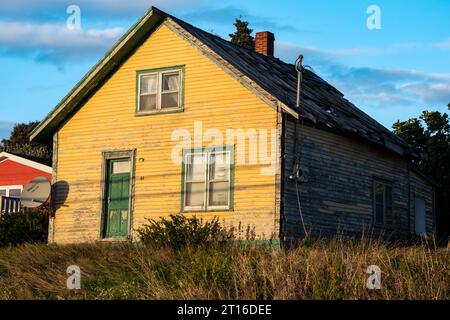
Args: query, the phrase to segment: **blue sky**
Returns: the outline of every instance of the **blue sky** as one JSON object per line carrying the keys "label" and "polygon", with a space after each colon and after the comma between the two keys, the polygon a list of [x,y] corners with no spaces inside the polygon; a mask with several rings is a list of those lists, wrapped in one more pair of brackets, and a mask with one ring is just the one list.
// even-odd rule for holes
{"label": "blue sky", "polygon": [[[287,62],[293,62],[299,53],[304,53],[304,63],[343,92],[349,100],[389,128],[393,122],[419,115],[425,109],[445,112],[450,101],[450,0],[411,0],[407,1],[379,0],[294,0],[220,0],[95,0],[16,0],[0,2],[0,139],[7,136],[14,123],[42,119],[68,92],[129,27],[152,5],[164,10],[203,29],[228,39],[228,34],[232,32],[234,19],[239,16],[248,21],[255,31],[272,31],[276,37],[276,56]],[[81,31],[71,31],[66,28],[67,7],[74,4],[81,8]],[[381,9],[381,30],[369,30],[365,24],[369,16],[365,10],[374,3]]]}

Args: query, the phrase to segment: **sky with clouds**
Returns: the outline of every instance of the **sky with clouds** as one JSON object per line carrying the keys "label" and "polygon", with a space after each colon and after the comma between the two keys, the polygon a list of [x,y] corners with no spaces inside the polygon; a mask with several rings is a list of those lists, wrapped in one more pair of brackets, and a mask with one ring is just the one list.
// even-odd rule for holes
{"label": "sky with clouds", "polygon": [[[0,139],[8,136],[13,124],[42,119],[72,88],[115,42],[149,7],[153,5],[205,30],[227,39],[233,28],[234,19],[239,16],[248,21],[255,31],[271,30],[276,36],[276,56],[287,62],[293,62],[300,52],[305,55],[304,63],[346,95],[344,96],[390,129],[393,122],[416,116],[424,109],[446,112],[450,97],[450,0],[412,0],[408,1],[376,0],[278,0],[125,0],[16,0],[0,1]],[[368,30],[366,23],[368,18],[367,9],[373,3],[381,8],[381,30]],[[67,9],[72,4],[81,8],[81,30],[69,30],[65,24],[69,16]]]}

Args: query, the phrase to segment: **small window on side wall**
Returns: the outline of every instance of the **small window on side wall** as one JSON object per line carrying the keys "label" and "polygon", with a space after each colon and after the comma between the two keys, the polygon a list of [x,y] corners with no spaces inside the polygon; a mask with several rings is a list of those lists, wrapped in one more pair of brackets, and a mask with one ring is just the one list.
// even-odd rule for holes
{"label": "small window on side wall", "polygon": [[148,114],[172,111],[182,110],[182,85],[183,72],[182,68],[170,68],[157,71],[138,71],[137,102],[137,114]]}
{"label": "small window on side wall", "polygon": [[9,197],[14,198],[20,198],[21,194],[21,189],[10,189],[9,192]]}
{"label": "small window on side wall", "polygon": [[378,181],[374,181],[373,187],[374,195],[374,218],[375,224],[379,225],[392,224],[393,222],[393,193],[391,184],[384,182]]}
{"label": "small window on side wall", "polygon": [[7,197],[16,198],[20,198],[22,191],[22,186],[0,186],[0,196]]}

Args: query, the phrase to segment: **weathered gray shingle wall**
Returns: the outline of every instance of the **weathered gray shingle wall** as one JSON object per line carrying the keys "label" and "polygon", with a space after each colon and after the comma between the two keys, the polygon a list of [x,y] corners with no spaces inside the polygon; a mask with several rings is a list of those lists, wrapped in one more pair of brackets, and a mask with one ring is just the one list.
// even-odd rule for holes
{"label": "weathered gray shingle wall", "polygon": [[[317,235],[330,235],[340,232],[360,234],[362,231],[377,234],[381,231],[390,236],[397,236],[406,235],[415,230],[412,219],[409,213],[414,213],[414,207],[408,204],[408,200],[413,201],[408,195],[409,180],[414,178],[408,168],[406,159],[384,149],[374,146],[356,138],[341,135],[333,132],[305,125],[300,128],[301,150],[301,164],[309,170],[307,183],[298,185],[300,199],[304,220],[307,230]],[[296,192],[295,183],[286,178],[292,173],[294,162],[295,121],[289,117],[286,122],[285,136],[284,197],[283,223],[282,231],[287,238],[297,238],[303,235],[303,227],[301,221]],[[373,184],[375,178],[391,183],[393,188],[393,205],[394,223],[389,226],[375,226],[373,220]],[[415,192],[420,192],[427,201],[427,207],[431,210],[429,223],[432,223],[432,186],[419,177],[411,185]]]}

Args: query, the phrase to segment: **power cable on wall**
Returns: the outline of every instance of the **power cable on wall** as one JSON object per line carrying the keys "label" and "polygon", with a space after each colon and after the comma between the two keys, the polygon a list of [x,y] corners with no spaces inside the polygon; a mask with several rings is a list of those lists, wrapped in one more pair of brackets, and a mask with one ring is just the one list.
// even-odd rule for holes
{"label": "power cable on wall", "polygon": [[[297,130],[298,126],[298,123],[296,123],[296,130],[295,151],[295,160],[293,176],[295,183],[296,192],[298,208],[302,225],[306,237],[308,234],[304,220],[299,190],[298,185],[298,180],[301,175],[301,158],[302,154],[303,142],[299,136],[301,130]],[[298,74],[297,91],[297,103],[296,105],[299,112],[299,121],[301,121],[301,129],[303,129],[304,125],[304,119],[301,113],[301,97],[302,75],[303,68],[302,63],[303,59],[303,55],[300,54],[296,62],[296,70]]]}

